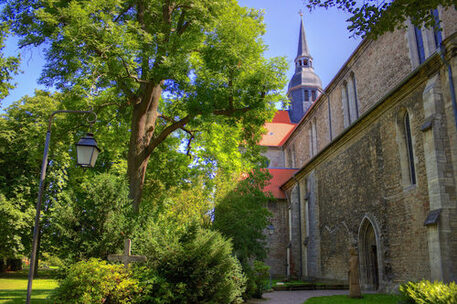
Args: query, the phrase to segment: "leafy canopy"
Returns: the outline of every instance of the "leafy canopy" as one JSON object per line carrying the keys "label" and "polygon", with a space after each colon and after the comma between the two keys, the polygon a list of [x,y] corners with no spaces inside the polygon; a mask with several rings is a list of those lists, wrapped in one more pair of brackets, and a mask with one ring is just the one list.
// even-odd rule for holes
{"label": "leafy canopy", "polygon": [[335,7],[352,15],[347,21],[349,22],[348,30],[356,36],[368,36],[371,38],[376,38],[386,32],[391,32],[397,29],[404,28],[406,19],[410,19],[414,26],[423,26],[428,27],[439,26],[430,12],[440,6],[444,8],[457,8],[457,0],[382,0],[384,1],[374,0],[359,1],[353,0],[305,0],[305,5],[311,10],[317,7],[325,7],[323,8]]}
{"label": "leafy canopy", "polygon": [[[21,37],[19,47],[45,45],[46,64],[41,77],[43,83],[51,85],[80,97],[79,109],[89,104],[100,110],[109,104],[129,115],[129,137],[127,163],[130,193],[135,209],[139,210],[149,160],[165,140],[172,136],[192,143],[197,161],[194,165],[205,166],[213,160],[229,169],[240,168],[241,164],[231,165],[229,159],[239,159],[242,152],[236,150],[240,144],[247,146],[243,151],[250,153],[256,150],[251,148],[259,141],[265,120],[271,118],[275,110],[275,103],[283,99],[280,90],[284,87],[286,63],[283,58],[264,59],[263,54],[266,48],[261,38],[265,30],[262,14],[258,11],[240,7],[234,0],[144,0],[137,1],[105,0],[79,1],[55,0],[1,0],[6,4],[2,16],[3,20],[10,23],[13,32]],[[214,150],[208,134],[222,128],[229,135],[228,140],[218,141]]]}

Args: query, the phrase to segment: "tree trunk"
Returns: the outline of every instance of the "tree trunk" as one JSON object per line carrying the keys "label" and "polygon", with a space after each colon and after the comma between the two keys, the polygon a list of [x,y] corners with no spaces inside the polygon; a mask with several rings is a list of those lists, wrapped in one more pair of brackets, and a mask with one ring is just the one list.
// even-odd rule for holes
{"label": "tree trunk", "polygon": [[155,85],[151,84],[146,85],[143,95],[140,102],[134,105],[132,116],[131,129],[131,133],[127,163],[127,173],[129,181],[129,195],[132,200],[134,211],[139,212],[143,189],[145,176],[148,163],[150,156],[148,149],[151,139],[154,134],[156,122],[158,115],[158,106],[162,91],[161,83]]}

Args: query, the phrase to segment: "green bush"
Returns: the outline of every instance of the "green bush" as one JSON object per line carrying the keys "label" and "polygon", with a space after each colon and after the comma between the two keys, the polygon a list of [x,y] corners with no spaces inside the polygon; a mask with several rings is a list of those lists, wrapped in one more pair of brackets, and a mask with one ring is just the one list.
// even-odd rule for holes
{"label": "green bush", "polygon": [[243,298],[246,300],[253,297],[256,298],[261,298],[264,291],[267,289],[269,280],[269,268],[266,264],[261,261],[256,260],[250,265],[244,265],[243,268],[246,274],[247,278],[247,285],[245,293],[243,294]]}
{"label": "green bush", "polygon": [[403,303],[432,304],[453,304],[457,303],[457,284],[453,282],[446,284],[442,282],[432,282],[424,280],[419,282],[409,282],[401,285],[399,289],[401,293],[405,298]]}
{"label": "green bush", "polygon": [[91,304],[95,303],[116,304],[131,303],[134,298],[139,292],[137,280],[130,277],[130,272],[121,265],[111,265],[104,261],[93,258],[87,261],[81,261],[69,267],[65,278],[59,282],[59,286],[55,291],[52,297],[52,303],[83,304]]}
{"label": "green bush", "polygon": [[149,230],[149,235],[143,236],[142,241],[135,241],[136,245],[141,243],[144,249],[139,251],[148,256],[148,267],[138,267],[134,272],[142,290],[139,303],[217,303],[242,303],[241,296],[244,291],[246,279],[242,273],[241,267],[237,259],[231,255],[233,246],[219,232],[203,229],[194,225],[183,232],[173,232],[173,229],[163,227],[157,231],[156,229]]}

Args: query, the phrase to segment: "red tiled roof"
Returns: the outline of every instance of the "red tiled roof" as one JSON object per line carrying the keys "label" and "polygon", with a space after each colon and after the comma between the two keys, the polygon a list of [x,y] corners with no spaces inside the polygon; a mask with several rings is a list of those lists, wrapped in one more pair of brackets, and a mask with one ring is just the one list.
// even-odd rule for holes
{"label": "red tiled roof", "polygon": [[270,168],[268,170],[272,177],[270,181],[270,184],[265,187],[264,190],[265,192],[270,191],[276,199],[284,199],[286,198],[285,193],[279,187],[283,184],[293,176],[298,170],[299,169],[280,168],[276,169]]}
{"label": "red tiled roof", "polygon": [[291,123],[288,111],[282,110],[278,110],[275,115],[272,121],[272,123]]}
{"label": "red tiled roof", "polygon": [[276,113],[274,118],[273,118],[272,122],[264,124],[266,129],[267,129],[267,133],[263,135],[262,139],[259,143],[259,145],[264,146],[280,146],[286,141],[288,137],[292,132],[296,125],[290,122],[289,115],[287,111],[283,111],[281,110]]}

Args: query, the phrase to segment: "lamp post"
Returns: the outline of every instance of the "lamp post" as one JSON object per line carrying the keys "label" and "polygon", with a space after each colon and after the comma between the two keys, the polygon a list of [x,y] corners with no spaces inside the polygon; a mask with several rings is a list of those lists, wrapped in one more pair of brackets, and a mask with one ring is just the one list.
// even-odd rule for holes
{"label": "lamp post", "polygon": [[[96,113],[91,110],[87,111],[67,110],[59,110],[54,112],[50,115],[46,137],[43,157],[42,162],[39,189],[36,207],[36,212],[31,255],[28,277],[27,295],[26,304],[30,304],[33,278],[36,259],[36,253],[37,249],[40,215],[44,183],[48,161],[48,155],[51,132],[51,126],[53,118],[57,114],[63,113],[86,114],[94,114],[94,119],[88,122],[92,125],[97,119]],[[94,138],[91,133],[87,133],[87,135],[80,140],[76,146],[78,162],[78,165],[85,167],[93,167],[100,151]]]}

